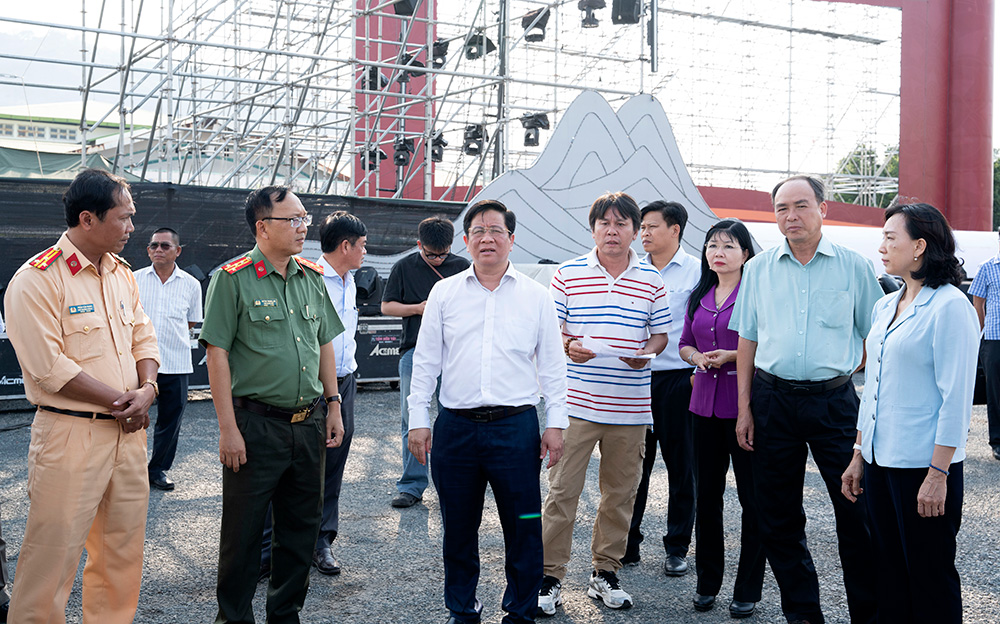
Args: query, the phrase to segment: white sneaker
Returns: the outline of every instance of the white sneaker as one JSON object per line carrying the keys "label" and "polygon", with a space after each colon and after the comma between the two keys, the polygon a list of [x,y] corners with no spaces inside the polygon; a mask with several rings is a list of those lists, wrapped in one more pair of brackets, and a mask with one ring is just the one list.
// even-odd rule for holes
{"label": "white sneaker", "polygon": [[538,596],[538,603],[537,616],[546,617],[553,616],[556,612],[556,608],[562,604],[561,591],[561,584],[559,580],[554,577],[545,575]]}
{"label": "white sneaker", "polygon": [[632,597],[622,589],[615,572],[602,570],[593,572],[589,583],[588,596],[595,599],[601,599],[607,607],[615,609],[630,609],[633,605]]}

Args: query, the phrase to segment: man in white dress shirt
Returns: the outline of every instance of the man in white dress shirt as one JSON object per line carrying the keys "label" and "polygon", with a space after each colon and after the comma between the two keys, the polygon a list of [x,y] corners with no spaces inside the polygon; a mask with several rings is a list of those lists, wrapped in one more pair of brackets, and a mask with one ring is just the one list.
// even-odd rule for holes
{"label": "man in white dress shirt", "polygon": [[[514,242],[515,216],[496,200],[484,200],[470,207],[464,219],[465,243],[473,259],[473,267],[437,283],[429,294],[415,351],[409,403],[409,449],[420,462],[432,451],[429,406],[440,373],[439,413],[434,425],[434,451],[431,457],[431,475],[439,496],[443,522],[444,596],[450,615],[448,624],[478,624],[483,606],[475,596],[479,575],[478,535],[487,483],[493,491],[505,539],[507,587],[502,602],[506,624],[534,622],[542,573],[541,504],[539,481],[542,459],[549,454],[548,468],[556,464],[562,455],[563,431],[568,425],[566,402],[566,367],[554,303],[545,288],[514,269],[508,258]],[[536,408],[540,388],[545,400],[546,427],[540,436]]]}
{"label": "man in white dress shirt", "polygon": [[172,229],[166,227],[155,230],[146,248],[152,265],[134,272],[141,304],[152,321],[159,346],[162,363],[157,378],[160,391],[153,437],[153,450],[148,466],[150,486],[169,492],[176,485],[165,473],[171,468],[176,452],[182,416],[187,403],[189,375],[193,372],[190,329],[203,320],[201,285],[197,279],[177,266],[176,262],[182,250],[178,233]]}

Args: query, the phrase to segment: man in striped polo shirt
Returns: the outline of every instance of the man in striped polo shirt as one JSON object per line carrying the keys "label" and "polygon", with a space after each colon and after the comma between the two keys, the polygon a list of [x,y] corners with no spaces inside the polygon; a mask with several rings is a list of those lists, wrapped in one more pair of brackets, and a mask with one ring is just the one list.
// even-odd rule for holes
{"label": "man in striped polo shirt", "polygon": [[646,432],[652,422],[650,406],[650,359],[665,349],[671,317],[660,272],[641,261],[629,245],[636,239],[640,226],[640,212],[635,200],[625,193],[609,193],[597,199],[591,207],[589,221],[596,246],[589,254],[562,264],[554,276],[550,288],[563,334],[564,348],[568,357],[568,406],[571,423],[565,433],[563,460],[550,472],[550,488],[542,513],[544,560],[544,577],[539,596],[539,615],[552,615],[562,601],[560,591],[570,557],[573,527],[590,457],[596,444],[601,448],[600,478],[601,498],[593,530],[592,547],[593,570],[587,594],[614,609],[630,609],[634,599],[621,588],[617,575],[625,550],[635,495],[641,474]]}

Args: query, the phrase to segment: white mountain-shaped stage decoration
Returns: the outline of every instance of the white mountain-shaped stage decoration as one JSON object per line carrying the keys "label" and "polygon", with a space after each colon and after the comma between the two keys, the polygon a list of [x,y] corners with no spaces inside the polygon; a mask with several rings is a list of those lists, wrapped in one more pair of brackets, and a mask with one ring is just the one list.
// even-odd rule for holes
{"label": "white mountain-shaped stage decoration", "polygon": [[[602,96],[587,90],[575,99],[560,119],[545,149],[531,167],[503,174],[472,198],[469,205],[484,199],[498,199],[517,215],[517,224],[511,261],[521,264],[534,264],[543,260],[561,262],[586,253],[593,247],[588,220],[589,208],[596,198],[609,191],[625,191],[641,205],[660,199],[679,202],[688,209],[689,219],[684,235],[684,247],[694,255],[699,256],[705,233],[718,219],[705,202],[692,180],[682,159],[670,124],[660,103],[650,95],[634,95],[616,113]],[[385,276],[394,261],[406,254],[366,258],[366,264],[374,266]],[[462,239],[461,224],[464,213],[456,219],[455,253],[469,257]],[[641,254],[641,247],[637,242],[632,246]]]}

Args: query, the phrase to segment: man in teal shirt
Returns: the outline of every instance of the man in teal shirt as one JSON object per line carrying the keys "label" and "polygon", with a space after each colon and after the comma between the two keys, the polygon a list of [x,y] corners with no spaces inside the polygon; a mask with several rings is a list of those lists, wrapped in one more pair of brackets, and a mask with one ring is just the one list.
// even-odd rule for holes
{"label": "man in teal shirt", "polygon": [[776,222],[786,241],[755,256],[746,266],[729,328],[739,332],[737,370],[739,391],[736,435],[741,447],[752,452],[761,537],[769,563],[781,590],[782,609],[789,622],[823,623],[817,575],[806,543],[803,486],[807,449],[811,451],[833,502],[841,560],[851,621],[860,624],[875,622],[874,578],[868,564],[871,542],[863,505],[851,505],[840,493],[840,476],[852,458],[860,403],[850,377],[864,363],[864,339],[870,330],[872,309],[882,293],[870,262],[858,253],[835,244],[822,236],[821,227],[827,212],[822,181],[806,176],[794,176],[778,184],[772,192]]}
{"label": "man in teal shirt", "polygon": [[[219,607],[216,623],[253,624],[252,601],[257,581],[263,525],[268,504],[273,501],[272,571],[266,606],[268,623],[298,623],[308,586],[308,577],[321,518],[325,449],[339,446],[344,434],[332,341],[344,329],[328,296],[319,265],[293,255],[301,252],[311,219],[298,198],[285,187],[267,187],[249,194],[244,212],[257,244],[247,255],[222,267],[212,278],[206,298],[205,319],[199,341],[206,347],[209,380],[220,429],[220,460],[224,466],[222,515],[217,592]],[[317,413],[326,397],[326,418]]]}

